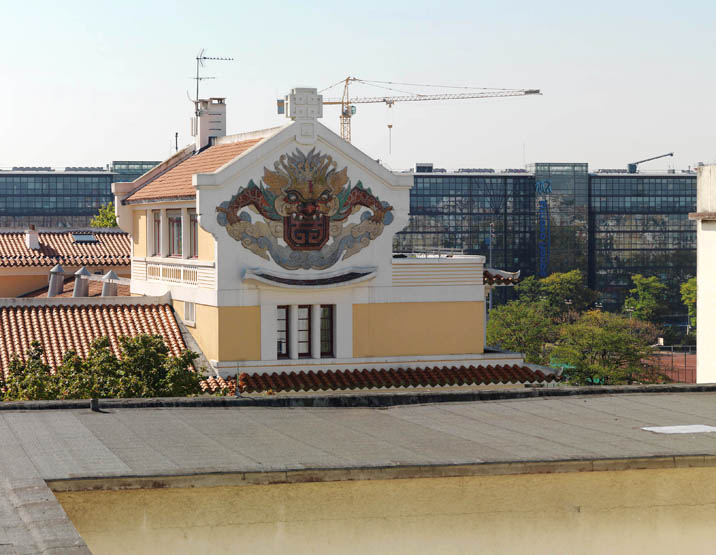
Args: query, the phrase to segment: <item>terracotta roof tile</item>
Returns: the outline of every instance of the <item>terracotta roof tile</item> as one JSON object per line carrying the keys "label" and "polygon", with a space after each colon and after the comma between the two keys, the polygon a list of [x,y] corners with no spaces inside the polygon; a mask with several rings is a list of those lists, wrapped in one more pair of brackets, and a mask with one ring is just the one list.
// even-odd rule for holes
{"label": "terracotta roof tile", "polygon": [[63,305],[53,304],[0,307],[0,328],[2,332],[0,339],[0,371],[5,377],[14,353],[23,358],[32,340],[39,340],[45,351],[45,360],[54,370],[60,365],[67,350],[75,349],[80,356],[87,356],[91,341],[102,336],[109,337],[112,350],[119,355],[119,336],[133,336],[143,333],[158,334],[162,336],[172,355],[178,356],[186,347],[170,305],[125,305],[119,304],[97,305]]}
{"label": "terracotta roof tile", "polygon": [[[74,276],[70,276],[65,278],[62,292],[54,297],[56,298],[64,298],[73,297],[74,289]],[[100,297],[102,292],[103,282],[96,280],[90,280],[88,286],[88,293],[87,297]],[[26,298],[47,298],[48,286],[44,287],[25,294],[20,296]],[[130,296],[130,286],[128,285],[119,283],[117,286],[117,296]]]}
{"label": "terracotta roof tile", "polygon": [[[264,392],[271,390],[275,392],[302,391],[328,391],[361,389],[394,388],[417,386],[449,386],[472,385],[552,383],[559,381],[559,376],[532,369],[526,366],[513,365],[475,366],[393,369],[306,371],[263,374],[241,374],[239,378],[246,393]],[[236,377],[223,378],[210,377],[201,382],[202,390],[209,393],[227,389],[230,394],[235,394],[236,386]]]}
{"label": "terracotta roof tile", "polygon": [[128,196],[125,200],[131,202],[145,200],[155,200],[165,198],[178,198],[195,197],[196,191],[192,183],[192,175],[199,173],[209,173],[213,172],[262,141],[263,137],[231,143],[211,146],[179,163],[169,170],[143,185]]}
{"label": "terracotta roof tile", "polygon": [[22,267],[45,266],[49,267],[59,264],[65,266],[130,266],[130,242],[128,234],[122,232],[94,231],[90,232],[97,238],[97,242],[77,243],[73,238],[73,231],[58,231],[38,232],[39,249],[30,249],[25,244],[25,231],[0,231],[0,267]]}
{"label": "terracotta roof tile", "polygon": [[492,285],[514,285],[520,282],[520,272],[508,272],[500,270],[489,269],[485,269],[483,273],[483,280],[485,284]]}

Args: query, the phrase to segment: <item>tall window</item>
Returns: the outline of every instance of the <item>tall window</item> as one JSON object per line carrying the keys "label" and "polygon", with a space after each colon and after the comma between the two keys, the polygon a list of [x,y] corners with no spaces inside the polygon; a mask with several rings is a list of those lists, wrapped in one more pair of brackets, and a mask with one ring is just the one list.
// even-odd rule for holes
{"label": "tall window", "polygon": [[153,210],[152,213],[153,222],[152,226],[153,232],[153,237],[152,256],[161,256],[161,210]]}
{"label": "tall window", "polygon": [[289,317],[289,305],[277,306],[277,358],[289,358],[290,354],[289,344],[291,340],[292,334],[296,333],[297,356],[301,358],[312,358],[311,341],[313,334],[319,334],[320,340],[320,353],[315,353],[316,358],[326,357],[331,359],[334,355],[334,305],[320,305],[320,329],[312,329],[311,323],[312,305],[300,305],[296,307],[297,313],[297,324],[296,329],[291,329],[291,323]]}
{"label": "tall window", "polygon": [[198,221],[197,214],[195,209],[188,209],[189,223],[189,258],[198,258]]}
{"label": "tall window", "polygon": [[288,347],[289,334],[288,323],[288,314],[289,306],[277,306],[277,358],[288,358],[289,354]]}
{"label": "tall window", "polygon": [[334,305],[321,305],[320,333],[321,357],[332,358],[334,355],[333,335],[334,325],[334,314]]}
{"label": "tall window", "polygon": [[302,305],[298,307],[298,353],[299,357],[311,357],[311,305]]}
{"label": "tall window", "polygon": [[167,210],[168,229],[169,241],[169,256],[175,256],[182,257],[182,225],[181,210]]}

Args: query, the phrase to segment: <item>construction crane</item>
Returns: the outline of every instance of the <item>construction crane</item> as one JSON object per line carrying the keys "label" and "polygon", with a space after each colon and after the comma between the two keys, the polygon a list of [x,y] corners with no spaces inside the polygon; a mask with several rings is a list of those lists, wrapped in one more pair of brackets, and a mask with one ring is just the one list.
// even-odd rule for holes
{"label": "construction crane", "polygon": [[[472,87],[441,87],[445,88],[473,89],[473,92],[440,94],[408,94],[400,96],[379,96],[350,98],[349,91],[350,83],[355,82],[396,90],[382,85],[402,85],[436,87],[436,85],[419,85],[407,83],[398,83],[379,81],[368,81],[353,77],[349,77],[323,90],[329,89],[341,83],[344,84],[343,94],[341,98],[332,98],[324,99],[323,105],[341,105],[340,122],[340,135],[346,141],[351,142],[351,118],[356,112],[354,104],[365,103],[384,103],[390,108],[397,102],[431,101],[438,100],[451,100],[521,96],[542,94],[539,89],[482,89],[476,90]],[[389,132],[393,126],[389,124]]]}
{"label": "construction crane", "polygon": [[670,153],[664,154],[657,156],[638,161],[633,163],[629,163],[627,166],[628,170],[628,173],[637,173],[637,166],[642,163],[662,158],[667,157],[673,157],[674,153],[672,152]]}

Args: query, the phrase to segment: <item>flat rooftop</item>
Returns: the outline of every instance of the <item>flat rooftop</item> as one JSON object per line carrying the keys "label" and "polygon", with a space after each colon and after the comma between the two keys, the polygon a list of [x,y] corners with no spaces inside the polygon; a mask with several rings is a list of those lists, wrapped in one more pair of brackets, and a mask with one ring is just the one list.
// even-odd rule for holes
{"label": "flat rooftop", "polygon": [[372,408],[334,407],[274,407],[245,405],[229,407],[127,408],[108,403],[99,413],[84,409],[0,411],[0,552],[5,544],[29,551],[61,547],[69,552],[85,552],[86,547],[49,489],[60,491],[103,488],[170,487],[467,475],[612,470],[659,467],[716,466],[716,433],[659,434],[642,428],[658,426],[700,425],[716,427],[716,391],[675,393],[633,393],[454,402]]}

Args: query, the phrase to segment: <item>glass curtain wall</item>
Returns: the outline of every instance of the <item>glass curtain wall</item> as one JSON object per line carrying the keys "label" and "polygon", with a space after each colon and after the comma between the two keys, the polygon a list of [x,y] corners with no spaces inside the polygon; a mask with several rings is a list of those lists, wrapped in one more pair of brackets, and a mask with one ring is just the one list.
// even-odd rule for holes
{"label": "glass curtain wall", "polygon": [[[535,233],[533,222],[534,192],[534,179],[532,175],[490,174],[485,175],[435,174],[416,174],[410,196],[410,222],[406,229],[395,236],[394,249],[395,253],[443,253],[458,252],[486,256],[486,264],[490,264],[490,229],[492,223],[492,266],[512,271],[522,270],[524,276],[533,273]],[[509,295],[508,288],[499,288],[495,298]]]}
{"label": "glass curtain wall", "polygon": [[637,273],[648,276],[657,276],[667,287],[670,312],[668,319],[674,323],[685,323],[686,313],[681,301],[679,287],[682,282],[696,274],[696,223],[688,219],[688,213],[696,210],[696,181],[694,175],[665,174],[661,175],[634,175],[628,174],[606,175],[592,174],[590,181],[590,286],[600,291],[605,308],[612,310],[620,310],[632,284],[630,276]]}

